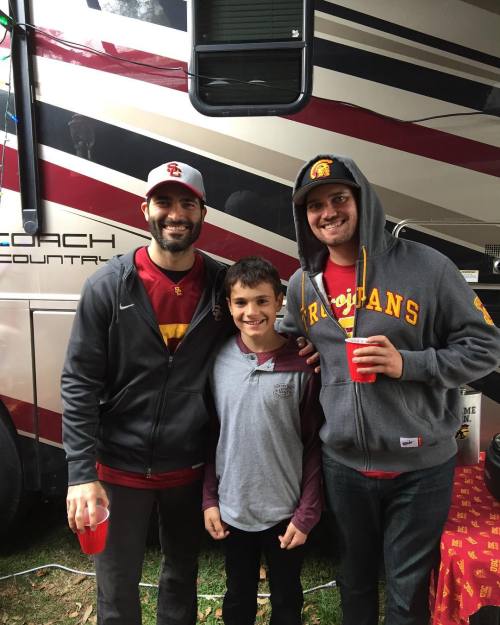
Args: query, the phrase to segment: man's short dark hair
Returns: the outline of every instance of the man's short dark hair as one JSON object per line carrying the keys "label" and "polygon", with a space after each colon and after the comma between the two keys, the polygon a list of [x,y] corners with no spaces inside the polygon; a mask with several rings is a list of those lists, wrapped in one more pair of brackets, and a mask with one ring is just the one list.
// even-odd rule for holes
{"label": "man's short dark hair", "polygon": [[282,292],[281,285],[281,281],[277,269],[268,261],[262,257],[254,256],[250,256],[241,259],[234,264],[228,269],[225,280],[226,295],[230,298],[232,287],[238,282],[245,287],[254,288],[259,284],[263,282],[270,283],[276,296]]}

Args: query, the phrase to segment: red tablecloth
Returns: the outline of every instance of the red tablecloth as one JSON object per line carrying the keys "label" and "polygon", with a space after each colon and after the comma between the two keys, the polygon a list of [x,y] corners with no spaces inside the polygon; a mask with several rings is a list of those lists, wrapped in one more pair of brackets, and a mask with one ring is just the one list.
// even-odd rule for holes
{"label": "red tablecloth", "polygon": [[484,483],[484,456],[478,465],[466,467],[457,467],[455,472],[452,502],[449,514],[441,539],[441,561],[437,578],[431,586],[431,604],[433,608],[432,625],[466,625],[470,616],[486,605],[500,606],[500,503],[491,496]]}

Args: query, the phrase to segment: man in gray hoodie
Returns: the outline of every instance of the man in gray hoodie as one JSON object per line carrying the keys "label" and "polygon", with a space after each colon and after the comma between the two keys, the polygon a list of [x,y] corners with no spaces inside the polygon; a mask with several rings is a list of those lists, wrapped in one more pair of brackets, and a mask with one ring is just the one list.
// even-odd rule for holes
{"label": "man in gray hoodie", "polygon": [[[459,385],[475,380],[494,370],[500,359],[500,333],[483,305],[451,261],[430,247],[396,238],[385,230],[385,213],[372,187],[351,159],[329,154],[313,157],[299,172],[293,192],[294,214],[301,267],[291,278],[287,298],[287,313],[280,331],[298,333],[303,330],[321,353],[321,401],[326,419],[321,434],[327,503],[333,514],[339,541],[343,625],[376,625],[378,621],[378,580],[381,563],[385,566],[386,592],[385,625],[425,625],[429,619],[428,600],[429,574],[438,557],[439,538],[449,510],[456,450],[455,434],[460,425],[458,407]],[[377,373],[375,383],[352,382],[349,372],[345,346],[347,337],[365,337],[371,344],[356,350],[354,358],[361,373]]]}

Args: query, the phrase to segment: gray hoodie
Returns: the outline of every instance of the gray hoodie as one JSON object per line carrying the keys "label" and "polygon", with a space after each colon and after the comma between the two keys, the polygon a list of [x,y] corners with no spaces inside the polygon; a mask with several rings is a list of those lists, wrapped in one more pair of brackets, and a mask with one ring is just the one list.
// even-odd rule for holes
{"label": "gray hoodie", "polygon": [[398,380],[380,374],[372,385],[350,382],[345,349],[345,332],[333,317],[323,286],[322,274],[328,255],[327,247],[315,238],[308,225],[305,207],[294,205],[294,214],[301,268],[291,278],[287,295],[287,313],[279,330],[307,335],[321,353],[321,403],[327,420],[320,433],[324,455],[347,466],[360,470],[405,471],[431,467],[444,462],[456,453],[455,434],[461,423],[458,409],[459,385],[478,379],[495,369],[500,359],[500,334],[479,299],[450,260],[432,248],[421,244],[396,238],[386,231],[384,210],[373,188],[351,159],[336,155],[319,155],[304,166],[297,178],[298,182],[310,164],[321,158],[338,159],[347,167],[360,187],[358,195],[358,214],[360,249],[356,265],[357,287],[357,306],[353,336],[365,337],[385,334],[401,353],[403,360],[403,374]]}

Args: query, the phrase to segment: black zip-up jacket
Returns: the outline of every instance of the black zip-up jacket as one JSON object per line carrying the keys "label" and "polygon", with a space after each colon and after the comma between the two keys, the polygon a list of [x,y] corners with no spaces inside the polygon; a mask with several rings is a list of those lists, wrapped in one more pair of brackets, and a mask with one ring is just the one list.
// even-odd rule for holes
{"label": "black zip-up jacket", "polygon": [[161,334],[147,294],[135,268],[133,252],[115,257],[88,279],[84,286],[69,341],[61,382],[63,405],[63,442],[68,462],[69,485],[89,482],[97,480],[96,460],[113,468],[149,474],[190,467],[204,462],[206,429],[208,418],[204,398],[207,377],[216,346],[235,329],[226,308],[223,285],[225,270],[223,265],[203,254],[205,269],[205,288],[186,334],[174,353],[170,353]]}

